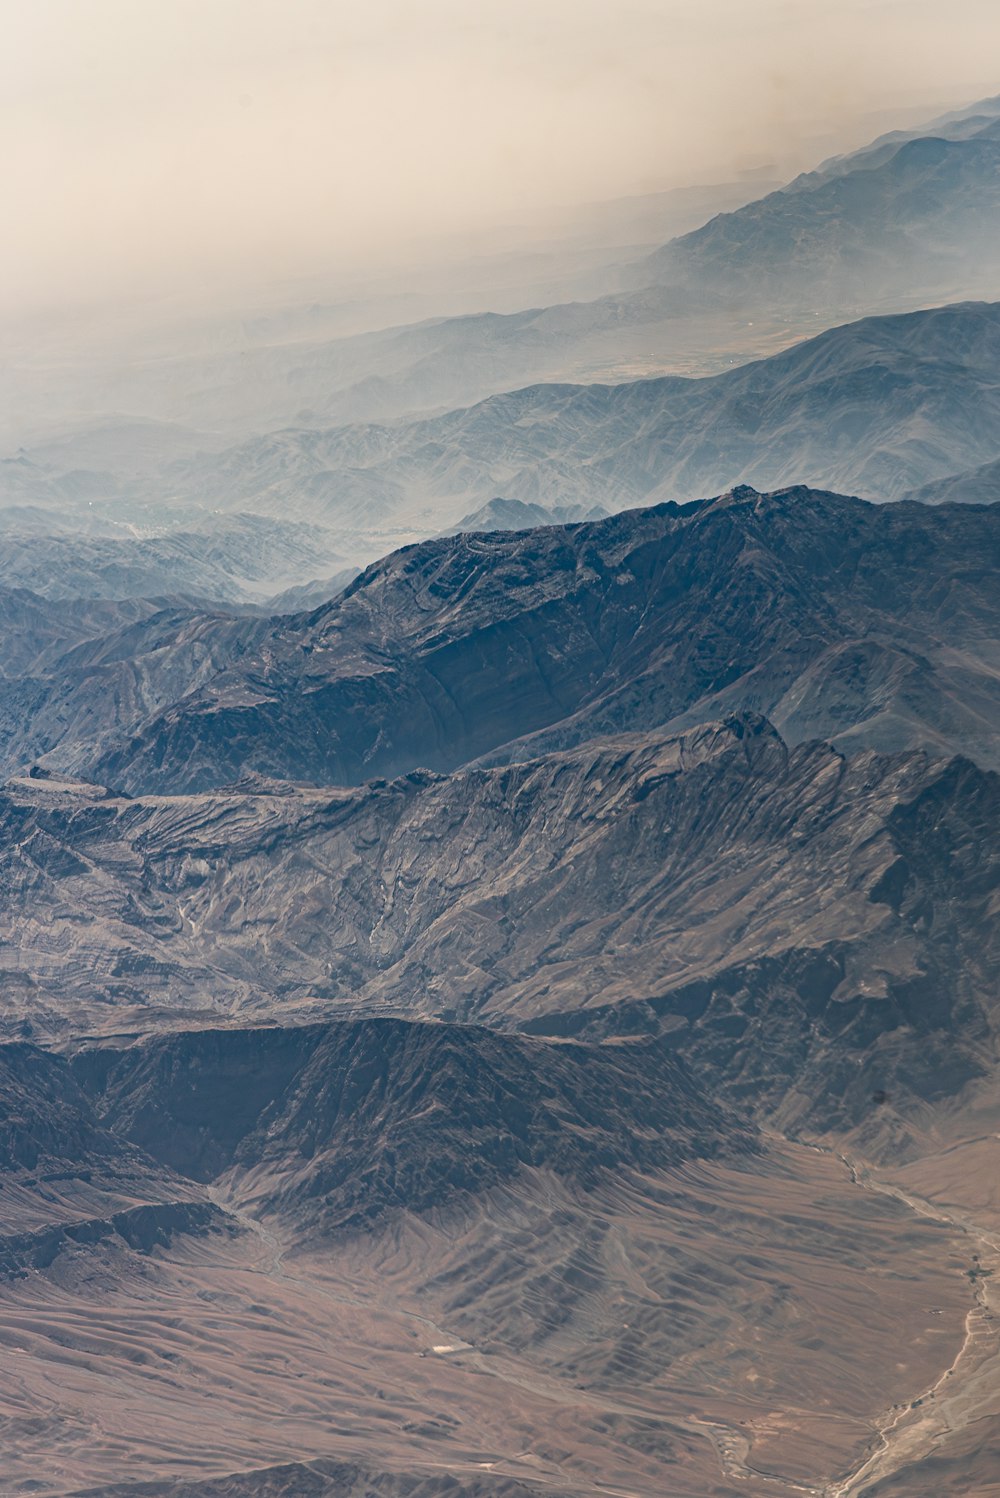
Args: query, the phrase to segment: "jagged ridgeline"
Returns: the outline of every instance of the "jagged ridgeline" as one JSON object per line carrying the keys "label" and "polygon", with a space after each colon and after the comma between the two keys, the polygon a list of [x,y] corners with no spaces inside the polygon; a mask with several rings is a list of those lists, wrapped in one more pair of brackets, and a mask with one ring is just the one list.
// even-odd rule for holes
{"label": "jagged ridgeline", "polygon": [[598,522],[524,532],[449,537],[405,549],[366,570],[338,599],[310,614],[268,621],[172,610],[46,656],[40,670],[27,667],[0,692],[0,728],[8,772],[35,761],[126,792],[193,792],[218,787],[252,772],[320,785],[351,785],[424,767],[445,773],[478,758],[523,758],[607,733],[694,725],[746,707],[766,715],[790,743],[821,736],[839,746],[965,752],[986,767],[997,763],[998,688],[996,671],[998,510],[992,507],[877,506],[795,487],[766,497],[744,488],[712,501],[627,512]]}
{"label": "jagged ridgeline", "polygon": [[[743,488],[717,500],[530,532],[449,537],[405,550],[367,570],[341,598],[313,613],[265,622],[161,614],[47,658],[46,673],[11,681],[11,705],[36,692],[35,726],[60,723],[63,735],[30,771],[10,779],[0,805],[5,834],[0,932],[10,953],[6,1032],[56,1036],[118,1010],[313,1018],[332,1006],[583,1036],[670,1034],[675,1053],[708,1068],[714,1090],[764,1116],[852,1126],[867,1121],[872,1093],[893,1092],[901,1147],[924,1106],[985,1076],[994,1022],[989,975],[996,958],[990,828],[996,818],[998,512],[988,507],[878,506],[796,488],[765,497]],[[201,661],[203,682],[176,696],[187,649]],[[32,728],[7,746],[12,762],[32,743]]]}
{"label": "jagged ridgeline", "polygon": [[7,1028],[57,1034],[86,1014],[97,1025],[111,1003],[133,1014],[136,1007],[302,1014],[330,1004],[531,1027],[553,1035],[670,1034],[674,1051],[707,1064],[716,1092],[819,1124],[864,1121],[872,1093],[891,1085],[902,1113],[980,1077],[995,1023],[990,975],[998,953],[990,903],[998,872],[988,833],[1000,809],[997,778],[965,761],[859,751],[849,758],[820,742],[790,749],[763,719],[745,715],[675,737],[654,732],[609,738],[506,767],[409,776],[336,794],[264,782],[199,796],[118,798],[54,778],[13,782],[0,805],[10,843],[1,869],[8,893],[0,930],[22,955],[8,985]]}

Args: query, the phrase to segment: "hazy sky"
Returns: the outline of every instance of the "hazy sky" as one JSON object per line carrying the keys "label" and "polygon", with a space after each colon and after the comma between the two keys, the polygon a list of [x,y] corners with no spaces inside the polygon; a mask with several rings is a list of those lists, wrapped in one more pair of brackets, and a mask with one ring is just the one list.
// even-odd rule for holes
{"label": "hazy sky", "polygon": [[5,209],[0,251],[0,307],[29,306],[148,288],[196,275],[245,279],[378,257],[412,235],[528,220],[549,203],[583,201],[712,179],[776,162],[789,172],[834,148],[852,146],[927,107],[932,111],[1000,91],[1000,6],[993,0],[589,0],[0,0],[0,188]]}

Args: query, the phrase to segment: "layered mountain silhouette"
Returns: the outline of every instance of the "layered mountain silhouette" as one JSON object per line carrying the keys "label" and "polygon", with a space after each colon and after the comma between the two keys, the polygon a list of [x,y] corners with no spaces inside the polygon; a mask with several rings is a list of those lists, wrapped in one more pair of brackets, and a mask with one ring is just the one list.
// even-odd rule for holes
{"label": "layered mountain silhouette", "polygon": [[[990,1487],[1000,1435],[1000,1212],[996,1200],[1000,823],[1000,305],[993,304],[1000,209],[1000,101],[992,100],[836,160],[636,261],[600,301],[454,318],[331,340],[349,308],[288,309],[215,354],[131,362],[125,387],[94,367],[87,411],[127,392],[127,404],[2,463],[0,495],[0,1489],[39,1498],[540,1498],[920,1495]],[[579,285],[611,266],[588,251],[574,262]]]}
{"label": "layered mountain silhouette", "polygon": [[[872,318],[834,328],[779,354],[711,378],[646,380],[616,385],[542,385],[494,397],[474,407],[406,425],[281,431],[178,465],[149,480],[147,494],[193,505],[207,489],[221,506],[318,524],[336,531],[340,547],[363,558],[388,550],[394,539],[449,530],[501,529],[590,518],[597,512],[667,499],[692,500],[742,482],[764,489],[799,483],[887,500],[997,461],[1000,451],[1000,305],[982,303],[947,306],[900,316]],[[977,487],[967,498],[989,498],[993,493]]]}
{"label": "layered mountain silhouette", "polygon": [[[539,381],[627,381],[643,374],[714,373],[792,343],[822,326],[873,314],[996,295],[997,267],[999,112],[993,99],[956,118],[934,121],[922,130],[882,138],[870,147],[834,162],[670,242],[625,270],[621,278],[634,288],[596,299],[437,318],[334,339],[270,338],[234,350],[161,359],[131,359],[126,372],[91,373],[88,406],[105,410],[108,423],[121,426],[121,409],[140,415],[138,441],[162,454],[193,448],[193,431],[245,435],[295,424],[313,429],[446,410]],[[70,442],[53,477],[59,493],[108,480],[85,442],[76,456]],[[454,522],[472,503],[433,526]]]}
{"label": "layered mountain silhouette", "polygon": [[[994,501],[1000,411],[1000,307],[972,303],[845,325],[764,361],[707,380],[646,380],[618,386],[541,386],[493,398],[476,407],[409,425],[284,432],[144,474],[134,502],[145,516],[157,501],[187,520],[164,534],[125,539],[119,522],[101,521],[106,534],[72,534],[72,519],[21,506],[0,513],[0,574],[5,584],[53,598],[138,597],[191,603],[203,598],[285,612],[319,606],[347,585],[357,568],[318,573],[336,545],[361,562],[388,549],[394,538],[449,532],[517,529],[593,519],[629,505],[693,499],[743,481],[761,489],[800,482],[873,498],[978,503]],[[199,516],[197,505],[207,491],[226,513]],[[316,581],[276,586],[296,571]]]}
{"label": "layered mountain silhouette", "polygon": [[956,473],[924,484],[913,491],[909,497],[919,502],[932,504],[945,503],[968,503],[991,504],[1000,499],[1000,459],[965,472]]}

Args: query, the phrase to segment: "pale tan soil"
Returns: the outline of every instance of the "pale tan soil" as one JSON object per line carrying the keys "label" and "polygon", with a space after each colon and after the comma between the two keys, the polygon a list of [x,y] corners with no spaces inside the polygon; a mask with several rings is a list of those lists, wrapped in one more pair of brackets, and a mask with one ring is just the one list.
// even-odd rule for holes
{"label": "pale tan soil", "polygon": [[948,1493],[986,1495],[1000,1491],[997,1434],[1000,1430],[1000,1197],[1000,1136],[993,1134],[955,1143],[910,1165],[890,1170],[874,1170],[848,1159],[852,1174],[869,1190],[898,1198],[924,1219],[952,1226],[961,1234],[967,1260],[966,1276],[973,1301],[965,1315],[963,1339],[954,1357],[917,1399],[886,1412],[877,1427],[877,1440],[867,1460],[824,1490],[826,1498],[873,1498],[877,1495],[937,1498]]}
{"label": "pale tan soil", "polygon": [[118,1264],[113,1281],[85,1246],[66,1251],[51,1269],[5,1283],[0,1300],[0,1493],[55,1495],[127,1481],[207,1477],[323,1457],[352,1457],[384,1471],[506,1475],[555,1491],[683,1498],[838,1492],[833,1484],[865,1462],[882,1408],[919,1397],[959,1355],[972,1298],[962,1231],[853,1183],[837,1158],[774,1140],[770,1156],[738,1166],[698,1164],[581,1193],[533,1171],[464,1208],[423,1222],[402,1218],[379,1233],[297,1250],[293,1222],[256,1217],[254,1197],[267,1183],[232,1176],[210,1192],[234,1227]]}

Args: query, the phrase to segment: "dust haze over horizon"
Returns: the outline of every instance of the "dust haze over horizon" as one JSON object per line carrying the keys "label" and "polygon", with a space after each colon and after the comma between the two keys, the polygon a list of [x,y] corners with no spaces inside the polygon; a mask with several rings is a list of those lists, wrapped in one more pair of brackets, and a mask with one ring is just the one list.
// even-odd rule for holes
{"label": "dust haze over horizon", "polygon": [[986,69],[997,22],[990,0],[955,0],[945,29],[937,0],[849,0],[838,7],[792,0],[634,0],[612,7],[594,0],[485,0],[472,11],[457,0],[372,0],[368,3],[256,0],[38,0],[30,7],[4,0],[6,45],[0,64],[0,115],[6,145],[0,179],[8,210],[0,312],[7,316],[117,299],[195,291],[209,298],[287,278],[402,264],[421,242],[543,222],[561,207],[764,172],[784,177],[888,129],[997,91]]}

